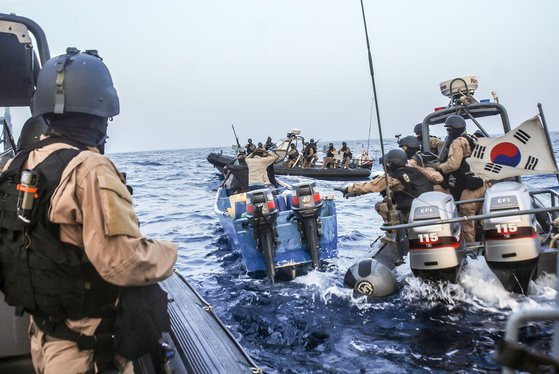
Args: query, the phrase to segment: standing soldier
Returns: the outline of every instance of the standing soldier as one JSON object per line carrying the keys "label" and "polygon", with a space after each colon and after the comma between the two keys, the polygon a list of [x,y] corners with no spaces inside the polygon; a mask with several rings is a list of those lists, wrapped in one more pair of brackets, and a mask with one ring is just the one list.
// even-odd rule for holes
{"label": "standing soldier", "polygon": [[343,156],[342,162],[343,168],[345,168],[347,169],[352,158],[352,153],[346,142],[344,142],[346,141],[342,142],[342,147],[340,148],[340,152],[342,152],[342,158]]}
{"label": "standing soldier", "polygon": [[256,150],[256,146],[257,145],[253,144],[252,139],[249,138],[248,140],[248,144],[245,145],[246,150],[246,154],[249,155]]}
{"label": "standing soldier", "polygon": [[295,166],[299,157],[299,153],[296,147],[296,143],[290,143],[290,148],[287,154],[287,159],[288,157],[287,163],[287,167],[292,168]]}
{"label": "standing soldier", "polygon": [[335,160],[334,158],[336,154],[336,150],[334,147],[333,143],[329,143],[329,146],[326,152],[326,157],[323,158],[323,163],[321,169],[323,169],[327,167],[330,168],[334,168],[335,164]]}
{"label": "standing soldier", "polygon": [[315,148],[314,147],[314,142],[311,138],[312,144],[309,142],[305,142],[305,146],[303,149],[303,163],[302,167],[304,168],[308,167],[312,167],[314,162],[318,159]]}
{"label": "standing soldier", "polygon": [[[127,287],[153,285],[171,275],[177,254],[177,244],[145,238],[140,231],[131,196],[122,175],[108,158],[103,156],[108,120],[119,113],[119,100],[108,69],[94,50],[81,53],[76,48],[68,48],[66,54],[53,58],[46,62],[39,74],[32,105],[33,116],[43,116],[49,125],[45,138],[21,151],[6,167],[0,176],[0,188],[4,197],[0,203],[0,244],[1,286],[7,303],[31,314],[30,336],[32,360],[36,373],[90,373],[114,369],[130,372],[132,365],[113,351],[115,307],[119,293]],[[18,193],[36,193],[31,199],[32,208],[18,204]]]}
{"label": "standing soldier", "polygon": [[[448,134],[445,146],[440,155],[440,164],[436,163],[430,165],[442,173],[446,181],[450,186],[450,190],[455,200],[463,200],[483,197],[486,187],[482,179],[474,175],[470,170],[469,164],[465,161],[471,154],[475,146],[475,139],[466,132],[466,124],[464,118],[458,115],[451,115],[446,119],[445,124]],[[463,215],[468,216],[478,214],[482,206],[482,203],[467,203],[459,205],[459,212]],[[463,238],[467,242],[471,242],[475,241],[475,229],[474,222],[463,222],[462,227]],[[449,184],[451,175],[455,180],[454,185]]]}
{"label": "standing soldier", "polygon": [[275,145],[272,141],[272,138],[268,136],[264,146],[265,150],[269,150]]}

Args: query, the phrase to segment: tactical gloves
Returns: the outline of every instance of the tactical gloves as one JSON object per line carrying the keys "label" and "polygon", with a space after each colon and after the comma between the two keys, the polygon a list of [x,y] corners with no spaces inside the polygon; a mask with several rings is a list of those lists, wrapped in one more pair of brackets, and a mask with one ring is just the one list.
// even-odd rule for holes
{"label": "tactical gloves", "polygon": [[344,198],[354,197],[356,196],[353,192],[349,192],[348,189],[348,187],[334,187],[334,191],[335,190],[342,192]]}

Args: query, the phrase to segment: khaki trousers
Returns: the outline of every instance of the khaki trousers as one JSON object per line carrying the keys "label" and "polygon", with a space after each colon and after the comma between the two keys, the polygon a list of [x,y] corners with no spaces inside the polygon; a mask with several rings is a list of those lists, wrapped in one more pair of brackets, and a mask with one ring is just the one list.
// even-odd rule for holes
{"label": "khaki trousers", "polygon": [[[460,215],[465,216],[470,216],[474,215],[479,214],[483,205],[480,201],[477,203],[468,203],[459,205],[459,211]],[[467,243],[475,241],[475,222],[470,221],[462,223],[462,234],[465,242]],[[485,185],[475,190],[468,190],[466,189],[462,191],[460,199],[461,200],[471,199],[483,197],[486,189]]]}
{"label": "khaki trousers", "polygon": [[[94,361],[94,350],[79,350],[76,343],[70,341],[57,339],[47,335],[36,326],[31,319],[29,330],[29,335],[31,342],[31,352],[33,365],[36,373],[43,374],[82,374],[97,373]],[[132,362],[128,362],[121,357],[115,357],[115,361],[121,368],[120,373],[133,374],[133,366]]]}

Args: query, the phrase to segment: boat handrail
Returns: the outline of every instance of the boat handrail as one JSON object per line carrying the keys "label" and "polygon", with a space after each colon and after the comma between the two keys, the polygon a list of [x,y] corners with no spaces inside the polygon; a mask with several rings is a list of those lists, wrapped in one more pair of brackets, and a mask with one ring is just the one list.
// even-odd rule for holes
{"label": "boat handrail", "polygon": [[410,223],[394,225],[384,225],[379,228],[384,231],[389,231],[436,225],[453,223],[464,222],[477,221],[485,219],[505,217],[529,214],[534,214],[559,211],[559,207],[550,207],[548,208],[542,208],[530,209],[518,211],[475,215],[471,216],[463,216],[446,219],[433,219]]}
{"label": "boat handrail", "polygon": [[[556,198],[558,202],[559,200],[559,192],[555,190],[551,189],[541,189],[537,190],[529,191],[529,192],[531,196],[545,194],[549,194],[551,200],[552,206],[556,206]],[[455,201],[455,204],[458,205],[469,203],[483,202],[485,200],[484,196],[479,198],[467,199]]]}
{"label": "boat handrail", "polygon": [[[507,322],[504,339],[506,348],[507,343],[513,347],[518,348],[519,332],[520,328],[528,321],[559,321],[559,307],[554,307],[552,308],[524,310],[517,310],[510,315]],[[506,366],[503,366],[502,372],[507,374],[514,373],[513,369]],[[543,356],[551,361],[558,362],[557,358],[550,355]]]}

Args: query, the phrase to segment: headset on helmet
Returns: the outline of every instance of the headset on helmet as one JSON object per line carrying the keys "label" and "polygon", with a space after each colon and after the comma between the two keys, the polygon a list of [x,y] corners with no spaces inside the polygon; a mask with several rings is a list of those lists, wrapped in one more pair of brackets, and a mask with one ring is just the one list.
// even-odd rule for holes
{"label": "headset on helmet", "polygon": [[406,154],[403,150],[398,148],[399,149],[393,149],[389,151],[386,155],[386,160],[387,166],[392,166],[401,167],[405,166],[408,160]]}
{"label": "headset on helmet", "polygon": [[462,130],[466,128],[466,123],[463,117],[459,115],[452,115],[448,117],[447,117],[445,121],[445,127],[449,127],[453,129],[462,129]]}
{"label": "headset on helmet", "polygon": [[103,117],[112,117],[119,114],[119,100],[109,71],[95,50],[88,50],[82,53],[77,48],[68,48],[65,54],[52,58],[45,63],[38,76],[37,87],[32,100],[32,112],[34,117],[49,113],[59,114],[70,113],[81,113]]}
{"label": "headset on helmet", "polygon": [[419,149],[420,147],[420,143],[416,136],[407,136],[400,139],[399,138],[398,145],[401,147],[405,145],[410,148],[415,148]]}

